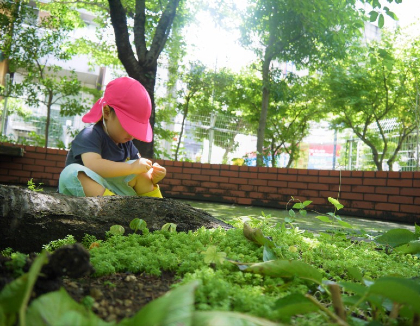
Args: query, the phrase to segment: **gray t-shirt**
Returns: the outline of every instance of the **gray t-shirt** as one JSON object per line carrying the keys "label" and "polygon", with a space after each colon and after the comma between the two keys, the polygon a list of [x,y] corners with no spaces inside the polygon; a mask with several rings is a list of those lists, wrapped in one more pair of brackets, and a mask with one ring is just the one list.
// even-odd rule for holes
{"label": "gray t-shirt", "polygon": [[67,156],[65,166],[75,163],[83,165],[81,157],[83,153],[93,152],[99,154],[104,159],[116,162],[125,162],[129,160],[137,159],[138,150],[131,141],[125,143],[115,144],[109,136],[104,131],[101,124],[96,124],[85,128],[76,136],[71,145],[71,148]]}

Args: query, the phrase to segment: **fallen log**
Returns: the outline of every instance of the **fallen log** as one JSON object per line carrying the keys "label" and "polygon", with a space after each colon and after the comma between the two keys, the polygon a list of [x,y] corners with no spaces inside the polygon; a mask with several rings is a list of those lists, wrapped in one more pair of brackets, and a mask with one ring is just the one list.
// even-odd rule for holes
{"label": "fallen log", "polygon": [[0,250],[8,247],[24,253],[39,252],[43,245],[53,240],[61,239],[71,234],[79,241],[87,234],[93,235],[102,240],[111,226],[118,224],[123,226],[126,230],[126,234],[130,233],[129,222],[135,218],[139,218],[145,221],[149,230],[154,231],[160,229],[166,223],[173,223],[177,225],[177,231],[183,231],[196,230],[201,227],[210,228],[222,227],[227,229],[232,227],[218,220],[208,213],[176,200],[165,198],[161,199],[146,197],[117,196],[101,197],[75,197],[54,193],[37,192],[17,186],[0,185]]}

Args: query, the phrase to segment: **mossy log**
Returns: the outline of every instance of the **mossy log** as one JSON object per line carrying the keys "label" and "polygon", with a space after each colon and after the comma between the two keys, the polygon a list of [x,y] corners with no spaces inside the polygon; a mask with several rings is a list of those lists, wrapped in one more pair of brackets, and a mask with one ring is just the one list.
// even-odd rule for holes
{"label": "mossy log", "polygon": [[202,210],[194,208],[189,205],[173,199],[163,198],[163,199],[144,197],[119,196],[101,197],[74,197],[55,193],[37,192],[17,186],[0,185],[0,250],[8,247],[25,253],[41,251],[43,245],[71,234],[79,241],[87,234],[93,235],[102,240],[111,226],[117,224],[121,225],[126,229],[126,233],[130,233],[129,224],[133,218],[140,218],[145,221],[150,231],[158,230],[166,223],[173,223],[177,225],[177,231],[184,231],[195,230],[203,226],[207,228],[230,228],[230,226],[218,220],[208,213]]}

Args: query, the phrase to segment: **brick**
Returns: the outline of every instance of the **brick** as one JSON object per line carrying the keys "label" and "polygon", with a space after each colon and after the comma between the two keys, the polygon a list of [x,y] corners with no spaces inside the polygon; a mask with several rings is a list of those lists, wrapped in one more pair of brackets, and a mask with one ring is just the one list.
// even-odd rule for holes
{"label": "brick", "polygon": [[386,179],[374,178],[365,178],[363,181],[363,185],[367,185],[382,186],[386,186],[387,182],[387,180]]}
{"label": "brick", "polygon": [[1,164],[1,167],[5,169],[14,170],[22,170],[22,164],[18,164],[10,162],[5,162]]}
{"label": "brick", "polygon": [[287,170],[287,171],[286,173],[290,175],[293,174],[298,174],[299,169],[290,168],[285,170]]}
{"label": "brick", "polygon": [[270,174],[277,174],[278,172],[278,168],[274,167],[269,167],[267,172]]}
{"label": "brick", "polygon": [[386,194],[399,195],[400,193],[400,188],[394,187],[376,187],[375,190],[376,193],[381,194]]}
{"label": "brick", "polygon": [[307,175],[309,170],[305,169],[300,169],[296,172],[298,172],[298,175]]}
{"label": "brick", "polygon": [[414,205],[420,205],[420,197],[416,197],[415,199],[414,197]]}
{"label": "brick", "polygon": [[246,191],[255,191],[257,187],[258,186],[248,185],[239,185],[239,190]]}
{"label": "brick", "polygon": [[322,176],[329,176],[329,171],[327,170],[319,170],[319,175]]}
{"label": "brick", "polygon": [[262,193],[275,193],[277,192],[277,188],[274,187],[260,186],[257,188],[257,192],[258,191]]}
{"label": "brick", "polygon": [[36,159],[35,162],[36,165],[47,166],[51,166],[49,167],[54,166],[55,168],[56,164],[54,161],[52,161],[40,159]]}
{"label": "brick", "polygon": [[370,193],[375,193],[375,187],[371,186],[352,186],[352,190],[353,192]]}
{"label": "brick", "polygon": [[259,179],[266,180],[276,180],[277,176],[277,174],[263,173],[259,173],[258,176]]}
{"label": "brick", "polygon": [[250,172],[254,172],[258,173],[258,169],[260,168],[256,167],[252,166],[253,167],[248,167],[248,171]]}
{"label": "brick", "polygon": [[375,209],[375,204],[372,202],[366,201],[360,200],[362,201],[352,201],[350,205],[346,205],[344,206],[350,208],[365,209],[371,209],[371,210]]}
{"label": "brick", "polygon": [[194,165],[190,162],[183,162],[183,167],[186,168],[192,168],[193,166]]}
{"label": "brick", "polygon": [[317,190],[329,190],[329,185],[325,184],[321,184],[317,183],[319,184],[308,184],[308,189]]}
{"label": "brick", "polygon": [[347,192],[351,192],[352,187],[349,185],[330,185],[329,188],[330,191],[336,191],[336,192],[340,191]]}
{"label": "brick", "polygon": [[318,177],[316,176],[300,176],[300,175],[297,177],[297,181],[301,182],[314,183],[318,183]]}
{"label": "brick", "polygon": [[214,182],[223,183],[228,182],[229,178],[217,176],[210,176],[209,181]]}
{"label": "brick", "polygon": [[174,166],[184,167],[182,166],[184,166],[183,162],[179,161],[174,161]]}
{"label": "brick", "polygon": [[257,179],[258,177],[258,173],[248,172],[239,172],[239,175],[237,175],[241,178],[252,179]]}
{"label": "brick", "polygon": [[234,178],[230,177],[228,180],[228,182],[235,184],[239,184],[237,185],[244,184],[248,184],[248,180],[241,178]]}
{"label": "brick", "polygon": [[211,170],[205,169],[207,170],[200,170],[202,171],[201,174],[203,175],[218,176],[220,175],[220,170]]}
{"label": "brick", "polygon": [[388,211],[399,212],[400,210],[400,206],[399,204],[387,203],[377,203],[375,206],[375,210],[380,211]]}
{"label": "brick", "polygon": [[411,179],[388,179],[387,185],[389,186],[406,187],[412,187],[413,185],[413,180]]}
{"label": "brick", "polygon": [[32,171],[43,172],[45,171],[45,167],[41,165],[23,165],[22,168],[22,170],[27,171]]}
{"label": "brick", "polygon": [[35,152],[42,153],[47,153],[47,149],[43,147],[35,147]]}
{"label": "brick", "polygon": [[222,189],[233,190],[239,190],[239,185],[235,184],[227,183],[219,183],[219,187]]}
{"label": "brick", "polygon": [[308,170],[308,175],[319,175],[319,171],[317,170]]}
{"label": "brick", "polygon": [[252,204],[252,200],[249,198],[238,198],[236,202],[238,203],[236,204],[245,205],[250,205]]}
{"label": "brick", "polygon": [[170,166],[171,167],[166,167],[167,173],[169,172],[172,173],[182,173],[182,167],[178,167]]}
{"label": "brick", "polygon": [[413,204],[414,202],[414,201],[413,197],[403,196],[395,196],[391,195],[389,196],[388,197],[388,202],[392,203],[409,204]]}
{"label": "brick", "polygon": [[249,198],[260,199],[265,198],[265,194],[258,192],[250,192],[248,195]]}
{"label": "brick", "polygon": [[[361,178],[342,178],[341,180],[341,184],[346,185],[362,185],[364,180]],[[338,184],[340,181],[337,182],[337,183]]]}
{"label": "brick", "polygon": [[193,187],[197,187],[201,185],[202,183],[198,181],[192,180],[177,180],[182,182],[180,183],[185,186]]}
{"label": "brick", "polygon": [[172,185],[176,186],[177,185],[181,185],[184,181],[185,183],[185,180],[177,179],[170,179],[164,178],[166,179],[163,179],[160,183]]}
{"label": "brick", "polygon": [[218,195],[222,195],[226,194],[226,190],[221,189],[217,188],[213,188],[215,189],[208,189],[208,192],[211,194],[216,195],[214,194]]}
{"label": "brick", "polygon": [[287,187],[287,182],[283,181],[269,180],[268,181],[267,185],[273,187],[279,187],[284,188],[282,187]]}
{"label": "brick", "polygon": [[193,168],[188,168],[184,167],[182,172],[186,174],[197,175],[201,175],[201,169]]}
{"label": "brick", "polygon": [[385,171],[376,171],[375,174],[375,178],[386,178],[384,179],[388,178],[389,172]]}
{"label": "brick", "polygon": [[363,176],[363,172],[361,171],[351,171],[351,176],[354,177],[361,177]]}
{"label": "brick", "polygon": [[413,180],[413,187],[418,188],[420,188],[420,180],[415,180],[417,179]]}
{"label": "brick", "polygon": [[202,182],[201,185],[202,187],[207,188],[217,188],[219,187],[219,183],[213,182]]}
{"label": "brick", "polygon": [[217,169],[214,165],[207,163],[202,163],[201,166],[202,169],[212,169],[217,170],[219,169],[217,166]]}
{"label": "brick", "polygon": [[289,188],[300,189],[307,189],[308,187],[309,186],[305,183],[301,182],[288,182],[288,186]]}
{"label": "brick", "polygon": [[278,174],[277,176],[277,180],[282,181],[297,181],[297,175],[290,175],[282,174]]}
{"label": "brick", "polygon": [[180,186],[174,186],[172,187],[172,191],[176,192],[185,193],[188,191],[188,188],[184,186],[178,185]]}
{"label": "brick", "polygon": [[387,173],[387,178],[390,179],[400,179],[401,177],[401,173],[399,172],[393,171],[389,171],[385,173]]}
{"label": "brick", "polygon": [[32,178],[37,179],[41,179],[43,180],[47,179],[51,179],[52,178],[52,174],[51,173],[39,172],[33,172],[31,175]]}
{"label": "brick", "polygon": [[320,196],[321,197],[326,198],[330,197],[334,198],[338,195],[337,194],[336,192],[326,191],[321,191],[319,192]]}
{"label": "brick", "polygon": [[230,191],[230,195],[235,197],[236,198],[241,198],[246,197],[246,195],[244,191],[232,190]]}
{"label": "brick", "polygon": [[340,195],[341,198],[351,200],[356,200],[354,201],[361,200],[359,201],[363,200],[363,194],[361,193],[346,192],[342,192]]}
{"label": "brick", "polygon": [[414,172],[404,171],[399,173],[401,173],[401,178],[406,179],[413,179],[414,174],[412,173]]}
{"label": "brick", "polygon": [[17,176],[5,175],[7,176],[0,176],[0,181],[3,183],[19,183],[19,177]]}
{"label": "brick", "polygon": [[363,171],[363,177],[366,178],[374,178],[375,176],[375,171]]}
{"label": "brick", "polygon": [[45,170],[45,172],[49,173],[53,173],[54,175],[54,173],[59,175],[60,174],[62,170],[61,168],[53,167],[46,167]]}
{"label": "brick", "polygon": [[364,200],[368,201],[381,202],[387,202],[388,195],[376,194],[364,194]]}
{"label": "brick", "polygon": [[338,184],[340,183],[340,179],[336,177],[326,177],[320,176],[319,179],[319,183],[328,184]]}
{"label": "brick", "polygon": [[231,171],[222,171],[224,170],[220,171],[220,176],[229,177],[237,178],[239,176],[239,172]]}
{"label": "brick", "polygon": [[210,177],[209,176],[201,175],[193,175],[188,177],[192,180],[208,181],[210,180]]}
{"label": "brick", "polygon": [[305,197],[309,199],[310,200],[312,200],[312,198],[315,198],[319,196],[319,195],[318,191],[314,190],[300,190],[299,193],[300,195]]}
{"label": "brick", "polygon": [[248,184],[250,185],[265,186],[269,183],[268,182],[267,180],[254,179],[250,179],[252,180],[248,180]]}

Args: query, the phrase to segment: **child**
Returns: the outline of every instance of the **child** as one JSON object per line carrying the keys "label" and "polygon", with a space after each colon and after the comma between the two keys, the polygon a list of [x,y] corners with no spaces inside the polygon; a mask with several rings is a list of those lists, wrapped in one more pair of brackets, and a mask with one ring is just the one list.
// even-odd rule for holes
{"label": "child", "polygon": [[76,196],[111,196],[116,194],[125,196],[136,195],[163,198],[157,183],[165,177],[166,169],[157,163],[153,164],[149,159],[141,158],[137,149],[132,142],[133,138],[146,142],[151,142],[153,134],[149,121],[151,110],[151,101],[146,89],[137,81],[128,77],[121,77],[110,82],[107,86],[103,97],[98,100],[87,114],[83,116],[82,121],[86,123],[96,123],[81,131],[73,141],[66,160],[66,166],[60,175],[59,184],[59,193]]}

